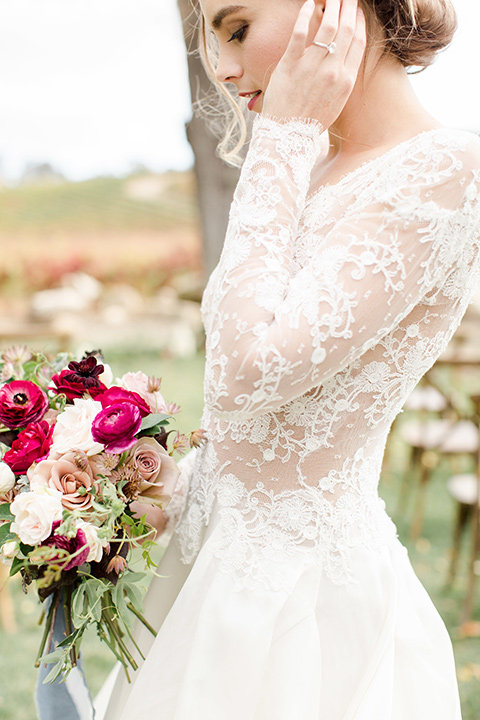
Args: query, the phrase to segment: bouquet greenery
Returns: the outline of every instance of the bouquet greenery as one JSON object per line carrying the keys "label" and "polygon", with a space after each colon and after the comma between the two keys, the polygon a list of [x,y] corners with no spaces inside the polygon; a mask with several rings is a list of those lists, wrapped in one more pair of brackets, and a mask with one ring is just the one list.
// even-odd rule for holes
{"label": "bouquet greenery", "polygon": [[[187,437],[169,427],[179,407],[165,402],[160,391],[160,381],[141,372],[127,373],[114,384],[111,372],[99,352],[87,353],[78,363],[64,353],[52,358],[17,347],[3,353],[0,362],[0,546],[4,558],[11,563],[10,575],[21,574],[25,592],[34,581],[41,601],[49,599],[44,632],[36,663],[53,663],[45,682],[65,677],[76,664],[82,638],[87,628],[95,624],[98,634],[126,669],[138,667],[126,641],[129,637],[136,647],[132,631],[136,617],[154,632],[142,615],[145,573],[132,572],[129,567],[134,547],[143,556],[146,571],[155,567],[150,555],[154,532],[147,520],[148,505],[164,509],[172,496],[180,472],[172,455],[203,442],[202,430],[194,431]],[[66,638],[54,649],[50,648],[57,612],[65,612]]]}

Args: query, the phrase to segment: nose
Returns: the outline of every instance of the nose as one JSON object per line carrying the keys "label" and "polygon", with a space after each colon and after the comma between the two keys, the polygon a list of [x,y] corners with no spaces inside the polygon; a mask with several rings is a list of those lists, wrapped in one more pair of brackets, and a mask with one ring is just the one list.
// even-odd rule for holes
{"label": "nose", "polygon": [[234,83],[242,77],[243,73],[243,69],[240,63],[234,56],[230,49],[226,49],[221,51],[220,49],[217,67],[215,72],[217,80],[222,83]]}

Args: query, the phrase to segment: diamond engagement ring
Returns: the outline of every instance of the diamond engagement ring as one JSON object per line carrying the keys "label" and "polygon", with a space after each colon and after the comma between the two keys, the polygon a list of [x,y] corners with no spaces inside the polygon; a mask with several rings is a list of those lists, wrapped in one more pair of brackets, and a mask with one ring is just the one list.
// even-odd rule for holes
{"label": "diamond engagement ring", "polygon": [[321,42],[315,41],[314,40],[312,44],[317,46],[318,47],[323,48],[327,50],[329,54],[334,54],[336,50],[336,43],[334,42],[327,44]]}

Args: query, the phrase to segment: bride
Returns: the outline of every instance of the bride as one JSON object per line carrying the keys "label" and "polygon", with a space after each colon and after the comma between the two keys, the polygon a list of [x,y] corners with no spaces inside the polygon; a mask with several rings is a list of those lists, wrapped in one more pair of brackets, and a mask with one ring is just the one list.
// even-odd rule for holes
{"label": "bride", "polygon": [[358,0],[282,0],[200,0],[207,67],[215,67],[216,82],[232,87],[256,115],[252,138],[235,195],[223,255],[208,284],[202,305],[207,337],[204,426],[209,441],[184,462],[180,487],[168,513],[174,532],[148,600],[148,611],[160,630],[132,687],[112,677],[106,720],[460,720],[460,710],[451,645],[445,627],[413,570],[376,490],[388,431],[410,391],[443,351],[460,322],[479,279],[480,142],[473,134],[443,128],[418,104],[405,68],[426,65],[451,41],[456,18],[448,0]]}

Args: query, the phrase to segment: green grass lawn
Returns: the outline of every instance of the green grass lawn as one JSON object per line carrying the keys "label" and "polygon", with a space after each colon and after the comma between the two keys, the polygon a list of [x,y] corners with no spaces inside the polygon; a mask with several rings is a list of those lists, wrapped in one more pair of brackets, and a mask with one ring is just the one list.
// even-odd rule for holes
{"label": "green grass lawn", "polygon": [[[443,466],[437,470],[428,488],[427,509],[423,537],[415,543],[408,540],[413,498],[411,493],[406,512],[397,513],[399,486],[405,463],[405,452],[397,440],[394,445],[389,469],[382,476],[381,493],[398,527],[400,538],[407,546],[414,567],[447,625],[453,640],[463,708],[463,720],[480,720],[480,638],[462,638],[459,632],[459,618],[465,587],[466,551],[461,558],[461,571],[453,588],[446,588],[445,583],[448,568],[452,529],[455,508],[444,487],[449,468]],[[0,720],[36,720],[32,697],[36,674],[33,664],[40,638],[38,622],[40,610],[33,591],[24,596],[17,581],[11,581],[10,588],[14,600],[17,631],[9,633],[0,629]],[[201,357],[191,361],[161,360],[155,355],[121,353],[107,357],[117,376],[128,370],[140,370],[163,377],[162,389],[166,399],[176,402],[182,406],[182,412],[178,417],[178,429],[188,431],[198,426],[202,407],[202,384],[203,362]],[[99,688],[113,663],[108,652],[93,634],[84,641],[83,656],[88,681],[94,695]],[[479,580],[475,618],[480,621],[480,584]]]}

